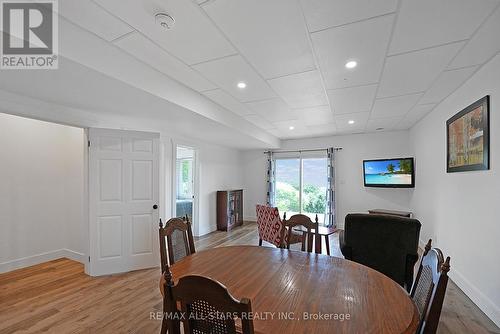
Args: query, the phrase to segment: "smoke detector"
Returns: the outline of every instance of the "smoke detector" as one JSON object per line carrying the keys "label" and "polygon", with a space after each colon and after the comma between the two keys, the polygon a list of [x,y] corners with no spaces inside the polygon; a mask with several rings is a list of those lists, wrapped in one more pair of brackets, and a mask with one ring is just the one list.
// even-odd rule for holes
{"label": "smoke detector", "polygon": [[160,26],[163,29],[167,30],[171,29],[174,25],[175,21],[173,17],[168,14],[164,13],[157,13],[155,16],[155,20],[156,24]]}

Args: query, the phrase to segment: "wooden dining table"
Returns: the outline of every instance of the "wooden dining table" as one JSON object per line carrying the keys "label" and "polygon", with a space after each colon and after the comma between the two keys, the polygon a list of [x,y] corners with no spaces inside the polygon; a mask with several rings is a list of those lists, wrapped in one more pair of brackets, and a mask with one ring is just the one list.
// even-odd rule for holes
{"label": "wooden dining table", "polygon": [[252,304],[255,333],[317,333],[415,333],[419,319],[417,308],[404,289],[384,275],[361,264],[331,256],[276,248],[252,246],[230,246],[210,249],[195,253],[174,264],[171,268],[175,284],[182,277],[188,275],[203,275],[216,280],[225,285],[233,296],[238,299],[245,297],[250,299]]}

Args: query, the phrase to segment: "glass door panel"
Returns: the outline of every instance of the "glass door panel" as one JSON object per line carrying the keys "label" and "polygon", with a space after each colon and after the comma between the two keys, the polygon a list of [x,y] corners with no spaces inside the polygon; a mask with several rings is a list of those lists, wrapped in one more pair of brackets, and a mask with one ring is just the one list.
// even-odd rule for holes
{"label": "glass door panel", "polygon": [[279,210],[281,217],[285,211],[288,218],[292,215],[300,212],[300,186],[301,182],[300,173],[300,159],[277,159],[275,162],[275,177],[276,175],[275,203]]}
{"label": "glass door panel", "polygon": [[302,175],[301,212],[306,215],[307,215],[314,221],[316,215],[317,213],[320,224],[325,224],[327,184],[327,158],[304,158],[302,161]]}

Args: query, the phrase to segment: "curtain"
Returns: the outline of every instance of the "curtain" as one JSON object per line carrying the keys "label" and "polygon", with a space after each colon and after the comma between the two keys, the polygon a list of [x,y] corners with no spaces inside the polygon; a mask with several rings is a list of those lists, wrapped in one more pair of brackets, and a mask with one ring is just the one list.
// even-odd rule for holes
{"label": "curtain", "polygon": [[327,212],[327,216],[328,226],[332,227],[336,227],[336,218],[335,183],[335,153],[336,149],[332,147],[327,149],[327,175],[328,179],[327,186],[327,206],[326,210]]}
{"label": "curtain", "polygon": [[271,152],[267,152],[268,157],[267,172],[267,205],[270,206],[274,207],[275,205],[275,162],[273,158],[273,153]]}

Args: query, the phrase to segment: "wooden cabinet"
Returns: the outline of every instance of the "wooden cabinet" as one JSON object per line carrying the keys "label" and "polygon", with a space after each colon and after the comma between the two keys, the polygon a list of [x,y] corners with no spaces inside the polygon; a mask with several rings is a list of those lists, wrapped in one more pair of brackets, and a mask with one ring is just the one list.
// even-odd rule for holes
{"label": "wooden cabinet", "polygon": [[240,190],[233,190],[217,191],[217,230],[228,231],[234,227],[239,226],[243,224],[243,190],[239,189]]}

